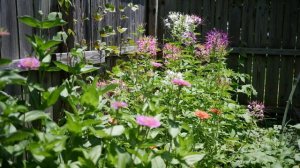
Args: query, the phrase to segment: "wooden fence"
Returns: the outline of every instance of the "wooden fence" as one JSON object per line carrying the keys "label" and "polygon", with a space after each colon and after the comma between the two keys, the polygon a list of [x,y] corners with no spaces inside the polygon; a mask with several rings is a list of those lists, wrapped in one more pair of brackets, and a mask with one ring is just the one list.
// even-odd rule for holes
{"label": "wooden fence", "polygon": [[[105,25],[128,27],[127,31],[122,38],[127,37],[135,38],[132,33],[136,32],[138,25],[143,24],[147,22],[146,27],[149,34],[153,34],[157,33],[158,38],[162,40],[164,31],[162,19],[167,15],[169,11],[177,11],[190,14],[201,15],[205,20],[205,24],[198,28],[203,37],[210,29],[215,28],[228,32],[233,51],[228,58],[228,63],[229,67],[236,71],[249,74],[251,78],[248,82],[252,83],[254,87],[258,92],[257,97],[252,96],[252,100],[264,101],[266,105],[272,107],[281,107],[285,106],[287,100],[291,89],[292,81],[300,71],[300,0],[74,0],[75,9],[70,12],[68,20],[70,22],[69,26],[73,28],[76,34],[74,38],[75,43],[80,42],[85,39],[90,49],[93,49],[93,43],[101,38],[98,31]],[[25,34],[31,34],[35,31],[21,23],[17,20],[17,16],[28,15],[38,16],[38,10],[43,10],[44,14],[57,9],[56,0],[1,0],[0,5],[0,27],[6,28],[12,35],[3,38],[0,49],[1,57],[15,59],[20,58],[31,54],[31,49],[25,38]],[[120,4],[124,6],[131,2],[138,5],[140,9],[134,12],[127,9],[125,13],[129,18],[121,21],[118,19],[122,14],[118,11],[108,16],[102,22],[97,22],[93,17],[99,6],[103,6],[106,3],[114,3],[117,9]],[[295,106],[300,107],[300,88],[298,87],[293,102]],[[117,35],[106,40],[114,45],[120,41],[121,36]],[[239,100],[246,104],[249,100],[239,94]],[[73,22],[74,18],[78,22]]]}

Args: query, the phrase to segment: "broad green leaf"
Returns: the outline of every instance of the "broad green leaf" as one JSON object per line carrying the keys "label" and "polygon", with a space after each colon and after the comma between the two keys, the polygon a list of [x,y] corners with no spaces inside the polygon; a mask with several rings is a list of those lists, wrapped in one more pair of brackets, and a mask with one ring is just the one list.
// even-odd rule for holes
{"label": "broad green leaf", "polygon": [[160,156],[157,156],[151,160],[151,168],[166,168],[166,165],[164,161]]}
{"label": "broad green leaf", "polygon": [[119,136],[123,134],[125,130],[124,126],[122,125],[118,125],[111,127],[112,128],[104,129],[104,131],[105,133],[110,136]]}
{"label": "broad green leaf", "polygon": [[180,129],[177,127],[170,127],[168,131],[169,131],[169,133],[172,137],[173,138],[177,137],[180,132]]}
{"label": "broad green leaf", "polygon": [[23,17],[19,17],[19,20],[23,23],[27,25],[32,27],[39,28],[41,24],[40,21],[30,16],[21,16]]}
{"label": "broad green leaf", "polygon": [[92,86],[88,86],[88,88],[84,89],[84,92],[81,98],[82,99],[80,99],[83,104],[91,106],[95,108],[98,106],[99,102],[99,97],[98,93],[96,89],[96,87]]}
{"label": "broad green leaf", "polygon": [[123,28],[119,26],[117,28],[118,32],[122,34],[123,33],[127,30],[127,28]]}
{"label": "broad green leaf", "polygon": [[70,72],[72,72],[72,68],[69,66],[60,62],[56,61],[54,63],[57,67],[66,72],[72,73]]}
{"label": "broad green leaf", "polygon": [[34,135],[32,134],[34,133],[22,131],[16,131],[18,132],[14,132],[14,133],[9,135],[9,136],[2,139],[1,142],[5,144],[6,143],[8,144],[13,143],[19,141],[25,140]]}
{"label": "broad green leaf", "polygon": [[31,111],[24,114],[19,118],[20,120],[26,122],[30,122],[41,119],[49,119],[49,115],[47,114],[43,111],[34,110],[36,111]]}
{"label": "broad green leaf", "polygon": [[183,158],[184,161],[185,159],[185,161],[188,165],[192,165],[202,160],[205,155],[206,154],[190,154],[192,155],[188,155]]}
{"label": "broad green leaf", "polygon": [[100,95],[102,95],[110,91],[112,91],[118,87],[120,85],[116,84],[112,84],[108,85],[102,89],[101,88]]}
{"label": "broad green leaf", "polygon": [[51,61],[51,54],[50,56],[49,54],[45,56],[42,61],[44,63],[50,63]]}
{"label": "broad green leaf", "polygon": [[80,69],[80,73],[83,74],[92,72],[98,70],[99,68],[89,65],[86,65]]}
{"label": "broad green leaf", "polygon": [[39,48],[42,50],[47,50],[51,48],[56,46],[61,43],[61,40],[50,40],[46,42]]}
{"label": "broad green leaf", "polygon": [[89,155],[90,158],[94,164],[95,165],[97,164],[98,160],[99,160],[102,153],[102,146],[100,145],[96,145],[98,146],[93,147],[90,151],[88,155]]}

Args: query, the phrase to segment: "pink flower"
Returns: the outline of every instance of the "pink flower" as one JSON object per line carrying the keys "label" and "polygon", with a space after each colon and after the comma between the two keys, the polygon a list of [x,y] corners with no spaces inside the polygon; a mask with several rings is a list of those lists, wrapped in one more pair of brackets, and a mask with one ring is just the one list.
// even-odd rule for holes
{"label": "pink flower", "polygon": [[157,55],[157,42],[156,38],[155,38],[151,36],[147,37],[143,37],[141,38],[137,41],[138,49],[139,52],[149,54],[155,56]]}
{"label": "pink flower", "polygon": [[111,107],[115,109],[116,110],[120,108],[124,108],[128,107],[128,104],[124,102],[117,101],[112,103],[111,102]]}
{"label": "pink flower", "polygon": [[10,35],[10,33],[6,31],[0,31],[0,36],[6,36]]}
{"label": "pink flower", "polygon": [[99,81],[98,83],[97,81],[97,87],[104,87],[108,85],[107,82],[103,81]]}
{"label": "pink flower", "polygon": [[140,125],[142,126],[146,126],[152,128],[156,128],[160,126],[161,125],[160,121],[153,117],[143,116],[137,116],[136,118],[136,122]]}
{"label": "pink flower", "polygon": [[189,45],[195,44],[196,42],[196,37],[195,33],[191,32],[184,32],[182,36],[182,37],[184,44],[188,46]]}
{"label": "pink flower", "polygon": [[191,84],[189,82],[182,79],[176,79],[176,78],[172,80],[172,83],[176,85],[181,86],[191,87]]}
{"label": "pink flower", "polygon": [[200,17],[195,15],[191,15],[191,18],[196,25],[202,24],[203,22],[202,18],[200,18]]}
{"label": "pink flower", "polygon": [[226,49],[229,43],[228,38],[228,34],[224,32],[213,29],[212,31],[208,32],[206,36],[206,40],[205,45],[207,50],[212,51],[210,50],[215,50],[217,51]]}
{"label": "pink flower", "polygon": [[175,45],[168,43],[166,45],[165,43],[163,50],[164,58],[176,60],[180,56],[181,52],[181,49]]}
{"label": "pink flower", "polygon": [[28,57],[26,58],[20,59],[18,65],[19,68],[32,70],[37,69],[40,67],[40,61],[36,58],[32,57]]}
{"label": "pink flower", "polygon": [[161,63],[153,62],[151,62],[151,65],[157,68],[161,67],[163,65]]}

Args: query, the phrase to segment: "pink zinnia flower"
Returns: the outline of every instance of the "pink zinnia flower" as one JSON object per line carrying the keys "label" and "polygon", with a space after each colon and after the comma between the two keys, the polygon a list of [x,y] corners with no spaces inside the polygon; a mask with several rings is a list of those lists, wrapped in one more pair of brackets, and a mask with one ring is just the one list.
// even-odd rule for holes
{"label": "pink zinnia flower", "polygon": [[136,117],[136,121],[139,125],[146,126],[152,128],[156,128],[160,126],[161,125],[160,121],[153,117],[143,116],[138,116]]}
{"label": "pink zinnia flower", "polygon": [[124,108],[128,107],[128,104],[124,102],[117,101],[112,103],[111,102],[111,107],[115,109],[116,110],[120,108]]}
{"label": "pink zinnia flower", "polygon": [[161,63],[153,62],[151,62],[151,65],[157,68],[161,67],[163,65]]}
{"label": "pink zinnia flower", "polygon": [[204,112],[206,111],[196,110],[194,114],[195,114],[195,116],[203,120],[205,119],[209,119],[211,117],[208,113]]}
{"label": "pink zinnia flower", "polygon": [[40,67],[40,61],[36,58],[32,57],[28,57],[26,58],[20,59],[19,62],[18,66],[19,68],[32,70],[37,69]]}
{"label": "pink zinnia flower", "polygon": [[149,53],[151,55],[156,56],[157,54],[157,42],[156,38],[155,38],[151,36],[147,37],[143,37],[141,38],[137,41],[138,51],[142,53]]}
{"label": "pink zinnia flower", "polygon": [[176,85],[181,86],[191,87],[191,84],[189,82],[182,79],[176,79],[176,78],[172,80],[172,83]]}

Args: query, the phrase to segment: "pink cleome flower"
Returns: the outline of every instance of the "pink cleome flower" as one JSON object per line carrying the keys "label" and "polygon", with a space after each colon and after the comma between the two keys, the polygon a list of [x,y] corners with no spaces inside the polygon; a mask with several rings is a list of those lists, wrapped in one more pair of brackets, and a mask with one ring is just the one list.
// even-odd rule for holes
{"label": "pink cleome flower", "polygon": [[160,63],[155,62],[151,62],[151,65],[157,68],[162,67],[162,64]]}
{"label": "pink cleome flower", "polygon": [[170,43],[166,43],[168,44],[165,44],[163,49],[164,57],[164,58],[169,59],[171,59],[175,60],[179,58],[177,57],[179,57],[181,53],[181,49],[175,45]]}
{"label": "pink cleome flower", "polygon": [[202,18],[196,15],[191,15],[191,18],[196,25],[202,24],[203,22]]}
{"label": "pink cleome flower", "polygon": [[156,38],[155,38],[151,36],[147,36],[149,37],[144,37],[140,38],[137,42],[138,47],[138,51],[142,53],[147,53],[151,55],[156,56],[157,54],[157,42]]}
{"label": "pink cleome flower", "polygon": [[38,69],[40,66],[40,61],[36,58],[32,57],[28,57],[26,58],[20,59],[18,65],[19,68],[33,70]]}
{"label": "pink cleome flower", "polygon": [[141,125],[142,126],[146,126],[152,128],[156,128],[160,126],[161,125],[160,121],[153,117],[143,116],[137,116],[136,119],[137,124]]}
{"label": "pink cleome flower", "polygon": [[191,87],[191,84],[189,82],[182,79],[178,79],[176,78],[172,80],[172,83],[176,85],[181,86]]}
{"label": "pink cleome flower", "polygon": [[228,34],[224,32],[213,29],[212,31],[208,32],[208,34],[206,36],[206,40],[205,45],[207,50],[221,50],[226,49],[229,43],[228,38]]}
{"label": "pink cleome flower", "polygon": [[111,103],[111,107],[115,109],[116,110],[118,110],[120,108],[124,108],[128,107],[128,104],[124,102],[118,101],[114,102]]}

